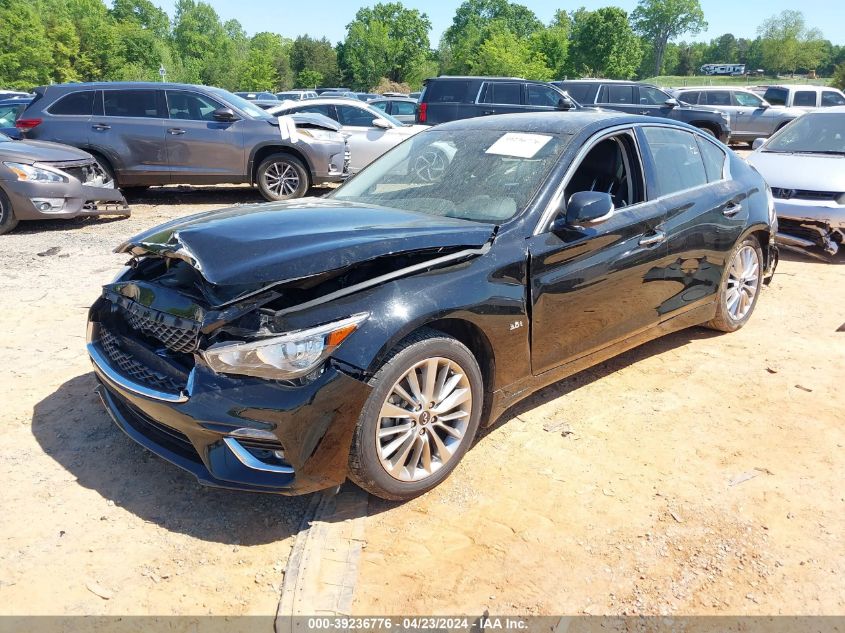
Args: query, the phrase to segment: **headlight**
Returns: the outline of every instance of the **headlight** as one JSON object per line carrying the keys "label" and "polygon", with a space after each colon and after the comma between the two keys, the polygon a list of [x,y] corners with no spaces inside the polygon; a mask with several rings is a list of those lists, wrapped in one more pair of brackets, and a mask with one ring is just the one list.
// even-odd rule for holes
{"label": "headlight", "polygon": [[313,128],[298,128],[298,132],[302,135],[308,137],[321,141],[340,141],[342,138],[339,133],[328,130],[317,129]]}
{"label": "headlight", "polygon": [[10,162],[2,163],[14,173],[19,181],[45,182],[60,183],[69,182],[69,179],[57,172],[32,165]]}
{"label": "headlight", "polygon": [[217,372],[247,375],[270,379],[293,379],[307,375],[319,366],[369,315],[365,313],[360,313],[345,319],[313,328],[289,333],[252,342],[238,343],[226,343],[215,345],[199,353],[210,368]]}

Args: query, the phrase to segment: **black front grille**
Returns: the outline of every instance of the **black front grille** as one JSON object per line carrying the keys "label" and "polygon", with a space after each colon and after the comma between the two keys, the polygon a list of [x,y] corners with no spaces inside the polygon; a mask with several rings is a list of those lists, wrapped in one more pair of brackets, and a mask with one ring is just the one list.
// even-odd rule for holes
{"label": "black front grille", "polygon": [[781,188],[772,188],[772,193],[775,198],[780,199],[797,199],[827,201],[834,200],[842,194],[839,192],[831,192]]}
{"label": "black front grille", "polygon": [[100,330],[99,343],[114,368],[126,377],[136,382],[157,390],[170,393],[180,393],[183,387],[179,382],[172,377],[148,367],[128,353],[121,349],[118,337],[107,329],[101,326]]}
{"label": "black front grille", "polygon": [[176,316],[143,306],[131,300],[111,292],[108,297],[112,304],[117,307],[124,320],[131,328],[148,336],[163,344],[167,348],[175,352],[184,353],[190,353],[196,350],[198,345],[200,325],[197,321]]}

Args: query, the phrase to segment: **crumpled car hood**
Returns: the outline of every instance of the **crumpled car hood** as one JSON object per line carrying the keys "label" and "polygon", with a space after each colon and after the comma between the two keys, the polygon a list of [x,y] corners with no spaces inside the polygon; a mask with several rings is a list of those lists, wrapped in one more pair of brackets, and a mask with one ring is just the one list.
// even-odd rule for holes
{"label": "crumpled car hood", "polygon": [[402,210],[316,198],[279,203],[251,205],[202,213],[166,223],[135,236],[114,251],[140,255],[152,253],[185,260],[198,270],[207,281],[218,286],[253,286],[297,280],[393,254],[435,249],[478,248],[491,239],[495,228],[490,225]]}
{"label": "crumpled car hood", "polygon": [[757,151],[747,157],[747,161],[757,169],[771,187],[804,190],[838,192],[845,192],[845,157],[833,155],[793,154]]}

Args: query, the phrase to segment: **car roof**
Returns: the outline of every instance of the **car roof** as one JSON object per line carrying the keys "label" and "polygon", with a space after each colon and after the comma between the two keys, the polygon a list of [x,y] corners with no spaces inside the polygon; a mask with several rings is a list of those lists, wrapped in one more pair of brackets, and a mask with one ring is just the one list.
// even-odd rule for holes
{"label": "car roof", "polygon": [[[306,105],[339,105],[352,105],[357,104],[361,106],[365,106],[369,103],[356,98],[337,96],[320,96],[306,100],[307,104],[296,102],[296,106],[290,106],[293,107],[300,107]],[[279,103],[283,103],[281,100]]]}
{"label": "car roof", "polygon": [[[441,76],[429,78],[425,80],[427,82],[435,80],[477,80],[481,81],[492,80],[505,80],[530,81],[522,77],[504,76],[464,76],[458,75],[454,76],[448,75],[441,75]],[[545,82],[537,82],[541,84]]]}
{"label": "car roof", "polygon": [[745,87],[725,85],[723,86],[686,86],[675,88],[672,90],[680,91],[693,90],[700,91],[723,90],[738,90],[747,92],[751,92],[751,90]]}
{"label": "car roof", "polygon": [[223,90],[221,89],[205,85],[164,82],[134,82],[126,81],[124,82],[78,82],[45,85],[37,87],[35,90],[50,90],[95,89],[128,89],[132,88],[143,89],[187,89],[210,90]]}
{"label": "car roof", "polygon": [[417,100],[410,97],[398,96],[392,96],[388,97],[384,96],[380,96],[370,101],[397,101],[412,102],[416,103]]}
{"label": "car roof", "polygon": [[829,86],[814,85],[794,84],[771,84],[765,87],[768,88],[777,88],[791,90],[799,90],[804,89],[821,90],[825,89],[832,90],[836,90],[836,88]]}
{"label": "car roof", "polygon": [[[575,112],[538,112],[510,114],[462,119],[438,125],[435,129],[454,130],[478,130],[507,131],[520,133],[541,133],[574,134],[591,125],[603,123],[610,125],[648,122],[666,124],[667,119],[615,112],[595,111],[579,111]],[[674,125],[674,121],[667,121]]]}

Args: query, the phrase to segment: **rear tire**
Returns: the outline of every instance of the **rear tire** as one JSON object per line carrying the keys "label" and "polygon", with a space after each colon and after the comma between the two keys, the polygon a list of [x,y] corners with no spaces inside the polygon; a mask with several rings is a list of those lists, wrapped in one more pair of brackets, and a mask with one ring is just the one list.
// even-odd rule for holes
{"label": "rear tire", "polygon": [[293,199],[303,197],[309,188],[309,173],[301,161],[289,154],[278,153],[270,156],[263,160],[256,171],[256,182],[263,197],[269,201],[276,201]]}
{"label": "rear tire", "polygon": [[19,222],[15,215],[8,197],[2,189],[0,189],[0,235],[8,233],[15,229]]}
{"label": "rear tire", "polygon": [[394,349],[370,382],[373,389],[362,410],[354,435],[349,456],[348,475],[353,482],[375,496],[389,500],[408,500],[427,492],[446,479],[472,444],[478,427],[483,407],[484,392],[481,372],[473,354],[460,342],[439,332],[424,328],[408,337]]}
{"label": "rear tire", "polygon": [[724,332],[733,332],[744,326],[751,317],[763,285],[763,274],[764,262],[762,250],[758,240],[753,236],[749,236],[735,246],[727,261],[720,287],[716,316],[704,325],[712,329]]}

